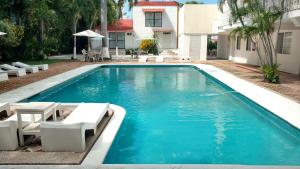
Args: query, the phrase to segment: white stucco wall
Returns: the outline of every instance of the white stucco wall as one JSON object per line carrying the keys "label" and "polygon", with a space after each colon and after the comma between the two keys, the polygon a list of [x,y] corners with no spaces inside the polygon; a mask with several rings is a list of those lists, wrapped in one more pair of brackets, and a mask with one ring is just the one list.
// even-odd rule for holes
{"label": "white stucco wall", "polygon": [[179,13],[179,34],[212,34],[217,33],[218,22],[221,15],[216,4],[185,4],[184,6],[180,8]]}
{"label": "white stucco wall", "polygon": [[[178,11],[178,7],[174,6],[134,6],[132,10],[133,24],[133,28],[136,35],[136,38],[139,39],[152,38],[154,34],[155,31],[152,29],[171,30],[171,35],[163,35],[163,33],[159,31],[158,30],[157,36],[158,34],[158,40],[161,48],[165,48],[167,49],[171,48],[173,49],[177,49],[177,23],[178,17],[177,15]],[[162,12],[162,27],[145,27],[145,14],[143,10],[144,9],[163,9],[166,11]],[[170,37],[170,41],[163,40],[166,36]]]}
{"label": "white stucco wall", "polygon": [[186,4],[180,8],[179,13],[179,53],[180,57],[190,57],[194,60],[207,60],[207,39],[208,35],[217,33],[217,28],[220,14],[218,11],[217,5],[208,5]]}
{"label": "white stucco wall", "polygon": [[[292,32],[292,40],[291,45],[290,54],[278,54],[277,57],[277,63],[280,65],[279,70],[290,73],[295,74],[300,74],[300,46],[299,48],[300,40],[300,32],[299,28],[295,29],[284,29],[280,31],[283,32]],[[259,65],[259,60],[255,51],[246,51],[246,42],[245,40],[241,40],[241,48],[240,50],[236,50],[236,41],[233,39],[230,40],[234,43],[232,43],[231,47],[230,47],[233,52],[231,57],[229,53],[229,59],[235,62],[255,65]],[[275,41],[277,37],[276,38],[276,34],[274,34],[273,39]]]}

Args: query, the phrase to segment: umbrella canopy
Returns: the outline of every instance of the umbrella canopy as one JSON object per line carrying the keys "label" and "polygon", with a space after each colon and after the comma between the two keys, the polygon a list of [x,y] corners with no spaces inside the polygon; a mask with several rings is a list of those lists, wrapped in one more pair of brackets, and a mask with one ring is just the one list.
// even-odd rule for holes
{"label": "umbrella canopy", "polygon": [[7,33],[1,32],[0,31],[0,36],[3,35],[5,35]]}
{"label": "umbrella canopy", "polygon": [[101,38],[105,37],[104,36],[97,33],[91,30],[88,30],[80,32],[72,35],[77,36],[91,37],[94,38],[96,37]]}

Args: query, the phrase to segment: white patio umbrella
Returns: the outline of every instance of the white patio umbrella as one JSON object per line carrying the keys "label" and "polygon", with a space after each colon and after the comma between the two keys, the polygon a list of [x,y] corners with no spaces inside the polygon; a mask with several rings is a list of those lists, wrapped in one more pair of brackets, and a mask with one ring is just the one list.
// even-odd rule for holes
{"label": "white patio umbrella", "polygon": [[84,30],[86,31],[79,32],[75,34],[72,35],[75,36],[74,51],[74,58],[76,58],[76,38],[77,36],[81,37],[96,38],[100,38],[100,39],[104,37],[104,36],[95,32],[91,30]]}
{"label": "white patio umbrella", "polygon": [[1,32],[0,31],[0,36],[3,35],[5,35],[7,33]]}

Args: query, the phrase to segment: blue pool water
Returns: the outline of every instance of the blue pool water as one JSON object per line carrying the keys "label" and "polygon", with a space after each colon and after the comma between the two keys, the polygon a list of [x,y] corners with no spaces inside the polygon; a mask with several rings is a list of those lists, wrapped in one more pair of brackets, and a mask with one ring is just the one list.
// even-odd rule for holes
{"label": "blue pool water", "polygon": [[153,67],[121,66],[110,66],[97,69],[77,79],[59,86],[28,99],[28,101],[84,102],[108,102],[122,106],[126,109],[127,113],[123,123],[105,160],[109,164],[142,164],[239,164],[262,165],[300,165],[300,135],[299,131],[223,84],[194,67],[180,66],[175,67],[157,66]]}

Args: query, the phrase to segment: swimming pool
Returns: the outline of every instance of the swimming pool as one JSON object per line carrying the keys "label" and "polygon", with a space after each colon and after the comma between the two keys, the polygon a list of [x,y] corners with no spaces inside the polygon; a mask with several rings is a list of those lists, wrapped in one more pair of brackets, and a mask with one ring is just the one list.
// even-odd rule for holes
{"label": "swimming pool", "polygon": [[59,86],[28,99],[28,101],[84,102],[108,102],[119,105],[125,108],[127,112],[125,119],[111,148],[105,160],[106,164],[240,164],[263,165],[300,165],[300,135],[299,131],[225,85],[219,82],[205,73],[191,66],[105,66]]}

